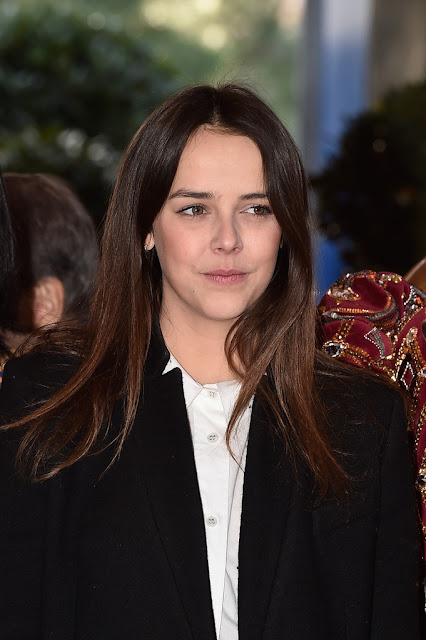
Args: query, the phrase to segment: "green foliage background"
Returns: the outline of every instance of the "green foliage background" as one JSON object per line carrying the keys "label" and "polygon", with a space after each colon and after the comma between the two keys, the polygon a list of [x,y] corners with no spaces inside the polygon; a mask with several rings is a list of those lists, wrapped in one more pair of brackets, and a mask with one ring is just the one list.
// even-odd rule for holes
{"label": "green foliage background", "polygon": [[121,153],[137,128],[157,104],[178,87],[176,70],[156,57],[142,39],[128,34],[122,27],[107,23],[101,30],[89,26],[85,15],[71,11],[67,6],[39,4],[14,11],[1,6],[0,22],[0,163],[3,170],[59,173],[71,183],[97,220],[103,215]]}
{"label": "green foliage background", "polygon": [[389,93],[375,110],[363,114],[352,121],[342,139],[339,150],[322,174],[312,180],[318,195],[323,230],[329,236],[341,243],[347,261],[355,270],[364,268],[389,270],[404,274],[417,262],[426,255],[426,81]]}

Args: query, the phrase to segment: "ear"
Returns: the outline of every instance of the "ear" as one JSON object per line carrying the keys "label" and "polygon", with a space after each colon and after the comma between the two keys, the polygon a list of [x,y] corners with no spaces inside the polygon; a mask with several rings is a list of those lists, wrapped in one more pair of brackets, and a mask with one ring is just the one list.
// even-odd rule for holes
{"label": "ear", "polygon": [[151,231],[146,237],[145,239],[144,246],[145,251],[149,251],[153,249],[155,245],[155,242],[153,232]]}
{"label": "ear", "polygon": [[57,277],[47,277],[38,281],[34,286],[32,292],[32,320],[33,328],[36,329],[48,324],[54,323],[60,320],[64,310],[65,294],[63,283]]}

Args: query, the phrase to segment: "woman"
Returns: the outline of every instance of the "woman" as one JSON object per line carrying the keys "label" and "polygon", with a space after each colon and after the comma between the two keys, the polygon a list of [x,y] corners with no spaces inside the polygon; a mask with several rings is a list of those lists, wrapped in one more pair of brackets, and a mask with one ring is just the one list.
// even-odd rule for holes
{"label": "woman", "polygon": [[[315,352],[315,319],[306,182],[294,142],[271,110],[249,90],[230,85],[216,89],[205,85],[184,90],[159,107],[138,131],[123,159],[106,221],[99,280],[85,334],[62,338],[62,351],[74,352],[74,359],[60,353],[61,338],[53,336],[44,351],[9,362],[6,368],[0,410],[9,424],[3,435],[2,488],[7,518],[0,546],[3,564],[10,568],[0,598],[4,610],[3,637],[36,638],[251,639],[418,638],[417,542],[414,498],[403,407],[393,391],[336,366]],[[33,407],[31,415],[14,422],[17,404]],[[13,471],[13,455],[18,446],[17,463],[23,479]]]}

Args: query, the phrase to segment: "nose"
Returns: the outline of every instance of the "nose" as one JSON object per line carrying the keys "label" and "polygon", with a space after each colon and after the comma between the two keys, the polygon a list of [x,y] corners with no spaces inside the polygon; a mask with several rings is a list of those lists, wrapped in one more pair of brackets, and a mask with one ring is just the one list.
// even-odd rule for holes
{"label": "nose", "polygon": [[234,215],[230,215],[226,216],[219,216],[215,223],[212,239],[212,250],[216,252],[222,252],[227,253],[240,251],[243,246],[241,235],[238,226],[237,221]]}

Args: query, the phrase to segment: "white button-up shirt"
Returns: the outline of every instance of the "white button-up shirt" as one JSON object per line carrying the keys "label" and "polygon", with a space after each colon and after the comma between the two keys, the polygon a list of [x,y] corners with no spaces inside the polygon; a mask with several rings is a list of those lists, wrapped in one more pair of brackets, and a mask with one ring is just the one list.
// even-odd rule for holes
{"label": "white button-up shirt", "polygon": [[163,373],[178,368],[182,371],[184,396],[192,435],[197,473],[205,524],[210,582],[213,610],[217,637],[221,640],[238,640],[238,554],[245,460],[251,414],[252,400],[237,425],[231,440],[231,448],[236,459],[234,460],[226,447],[225,434],[241,385],[236,381],[231,381],[202,385],[193,380],[172,355]]}

